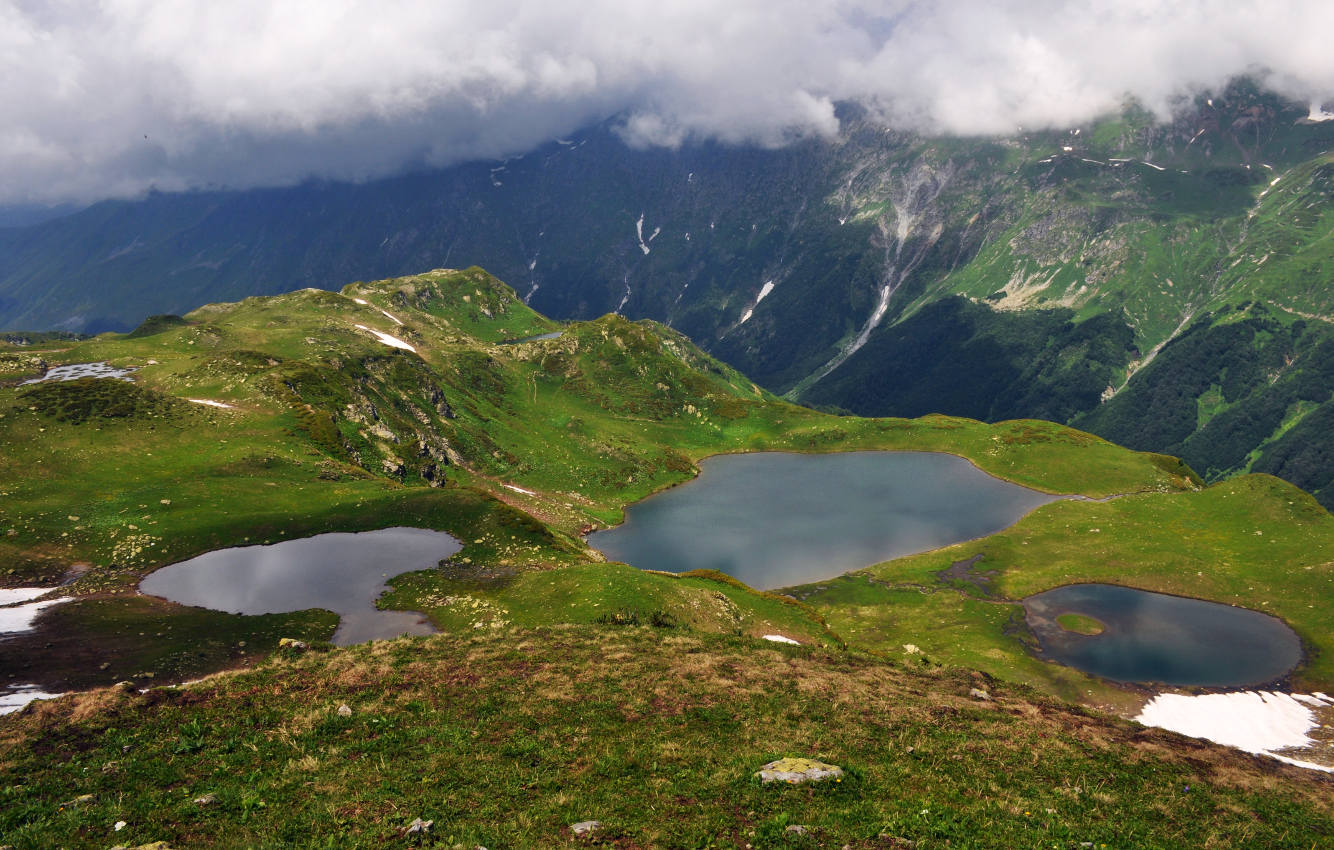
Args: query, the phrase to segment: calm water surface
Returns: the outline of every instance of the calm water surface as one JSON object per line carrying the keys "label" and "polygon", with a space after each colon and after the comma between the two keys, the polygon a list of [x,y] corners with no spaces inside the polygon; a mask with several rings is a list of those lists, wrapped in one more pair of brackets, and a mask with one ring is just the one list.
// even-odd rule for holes
{"label": "calm water surface", "polygon": [[611,558],[642,568],[678,572],[703,568],[718,569],[756,588],[782,587],[825,579],[878,562],[994,533],[1009,526],[1033,509],[1058,498],[994,478],[954,455],[916,452],[853,452],[829,454],[764,453],[716,456],[703,461],[699,478],[628,507],[623,525],[591,535],[588,542]]}
{"label": "calm water surface", "polygon": [[415,612],[377,610],[373,603],[387,589],[385,580],[402,573],[431,568],[461,549],[461,544],[447,533],[423,529],[399,527],[356,533],[331,533],[269,545],[239,547],[214,551],[163,568],[147,576],[140,584],[141,591],[179,603],[241,614],[281,613],[321,607],[339,614],[340,623],[332,642],[347,645],[408,634],[430,634],[434,629]]}
{"label": "calm water surface", "polygon": [[[1053,589],[1024,599],[1027,620],[1045,654],[1059,662],[1114,681],[1219,687],[1251,686],[1271,682],[1293,669],[1301,660],[1300,639],[1285,623],[1272,616],[1243,608],[1110,585],[1080,584]],[[1064,630],[1054,619],[1064,613],[1078,613],[1096,618],[1106,626],[1103,634],[1088,636]]]}

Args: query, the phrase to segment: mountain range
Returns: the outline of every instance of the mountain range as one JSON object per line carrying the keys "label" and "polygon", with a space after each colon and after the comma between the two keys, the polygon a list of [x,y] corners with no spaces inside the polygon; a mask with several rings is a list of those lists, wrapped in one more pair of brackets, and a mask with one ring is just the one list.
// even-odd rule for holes
{"label": "mountain range", "polygon": [[1334,124],[1241,79],[1223,92],[1187,103],[1165,124],[1133,105],[1094,125],[1001,138],[931,138],[885,130],[853,106],[842,106],[840,136],[771,150],[700,143],[675,149],[631,149],[605,124],[504,162],[475,163],[361,184],[318,182],[265,190],[155,194],[138,201],[109,201],[35,225],[0,230],[0,328],[127,331],[151,313],[183,313],[204,303],[478,263],[512,285],[527,304],[559,319],[589,319],[609,312],[663,321],[772,392],[833,411],[902,416],[942,413],[991,421],[1032,416],[1075,425],[1131,447],[1180,455],[1210,481],[1250,470],[1278,474],[1334,505],[1334,453],[1329,452],[1333,291],[1326,284]]}

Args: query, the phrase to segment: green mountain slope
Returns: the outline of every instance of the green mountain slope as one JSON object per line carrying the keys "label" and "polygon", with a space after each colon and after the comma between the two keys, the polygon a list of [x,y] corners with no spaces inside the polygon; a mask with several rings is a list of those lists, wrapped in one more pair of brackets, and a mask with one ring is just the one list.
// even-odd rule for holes
{"label": "green mountain slope", "polygon": [[[6,506],[0,564],[9,585],[69,578],[79,601],[52,613],[41,630],[0,646],[0,667],[15,673],[42,668],[51,688],[107,682],[148,671],[179,678],[265,651],[284,630],[320,639],[332,628],[327,616],[287,615],[265,623],[138,598],[132,588],[151,569],[220,546],[407,523],[451,531],[467,545],[442,569],[400,577],[385,604],[425,613],[441,628],[469,630],[494,621],[526,626],[590,622],[621,611],[629,619],[666,618],[698,629],[783,634],[837,645],[843,628],[829,632],[819,612],[708,575],[674,579],[603,562],[578,533],[619,520],[624,505],[693,476],[697,458],[726,451],[904,449],[952,452],[1001,477],[1044,490],[1104,499],[1144,492],[1153,506],[1202,482],[1173,457],[1128,451],[1084,432],[1030,419],[988,424],[960,418],[862,419],[821,414],[776,399],[664,326],[611,316],[562,326],[532,311],[506,286],[478,268],[351,285],[338,294],[314,290],[203,307],[181,319],[156,317],[132,335],[11,345],[3,354],[12,386],[0,390],[0,479]],[[1243,545],[1253,530],[1207,499],[1193,521],[1231,549],[1211,598],[1271,605],[1317,650],[1329,641],[1330,627],[1305,599],[1323,592],[1334,520],[1292,487],[1251,487],[1249,511],[1272,513],[1277,527],[1299,527],[1303,548],[1287,554],[1300,582],[1269,570],[1273,548]],[[1012,606],[991,602],[968,613],[981,627],[974,641],[946,648],[941,658],[1036,682],[1057,693],[1118,702],[1116,688],[1029,658],[1023,640],[1005,625]],[[134,384],[102,379],[17,386],[18,379],[55,363],[99,361],[138,366]],[[1173,588],[1181,559],[1161,552],[1133,556],[1140,586]],[[960,602],[945,581],[920,612],[940,618]],[[201,630],[231,636],[196,657],[185,647]],[[1050,581],[1099,573],[1093,554]],[[1316,688],[1328,681],[1322,654],[1301,673]],[[1093,517],[1101,503],[1068,501],[1066,510]],[[1289,515],[1288,502],[1313,510],[1313,520]],[[1236,580],[1256,589],[1238,597]]]}
{"label": "green mountain slope", "polygon": [[[558,324],[529,309],[507,285],[474,268],[210,305],[179,318],[156,316],[132,334],[31,340],[0,347],[0,575],[8,587],[70,579],[58,592],[76,599],[41,616],[34,631],[0,641],[0,675],[56,690],[129,682],[35,706],[0,724],[0,830],[18,846],[85,846],[115,840],[250,847],[397,840],[415,816],[437,822],[420,843],[571,844],[570,823],[599,818],[606,841],[671,846],[902,846],[902,840],[1003,847],[1052,841],[1166,846],[1242,836],[1305,847],[1329,828],[1327,780],[1051,701],[1036,691],[1124,712],[1143,696],[1034,656],[1013,599],[1075,580],[1110,580],[1261,608],[1293,624],[1310,652],[1292,682],[1332,690],[1330,591],[1334,519],[1308,495],[1271,476],[1249,475],[1208,487],[1176,458],[1127,450],[1085,432],[1037,420],[857,419],[802,409],[765,392],[664,325],[612,316]],[[578,536],[588,526],[616,521],[627,503],[692,476],[696,459],[723,451],[855,449],[950,451],[1007,480],[1084,497],[1051,503],[999,534],[779,594],[758,592],[716,573],[662,574],[606,562]],[[338,650],[323,644],[335,626],[327,611],[245,617],[176,605],[134,592],[139,578],[164,564],[223,546],[403,524],[450,531],[466,545],[438,567],[397,577],[380,605],[422,612],[443,634]],[[811,790],[763,788],[750,777],[763,762],[787,754],[825,757],[850,769],[844,782]],[[132,384],[107,378],[21,385],[52,365],[100,360],[137,369]],[[980,554],[990,588],[952,579],[943,567]],[[178,688],[159,685],[238,665],[255,668]],[[314,643],[307,657],[277,647],[282,636]],[[783,648],[757,638],[776,633],[805,645]],[[1257,310],[1232,321],[1268,322]]]}
{"label": "green mountain slope", "polygon": [[[413,272],[421,268],[486,263],[536,308],[563,319],[589,319],[613,311],[667,323],[774,393],[867,415],[1030,416],[1097,424],[1101,400],[1130,381],[1152,395],[1155,371],[1140,373],[1166,343],[1201,318],[1256,300],[1308,321],[1308,334],[1329,334],[1334,308],[1325,275],[1334,122],[1311,123],[1304,110],[1244,81],[1185,105],[1173,121],[1162,125],[1136,109],[1088,126],[1006,139],[936,139],[886,132],[849,106],[841,111],[842,135],[777,151],[690,145],[675,151],[628,149],[604,126],[504,163],[480,163],[357,186],[319,183],[255,192],[155,195],[139,202],[112,202],[35,226],[0,231],[0,327],[128,330],[150,313],[184,313],[201,303]],[[1290,452],[1310,453],[1297,428]],[[1137,427],[1152,429],[1154,413],[1142,409]],[[1148,445],[1172,452],[1175,442]]]}
{"label": "green mountain slope", "polygon": [[[1317,848],[1333,828],[1329,779],[1202,742],[1068,707],[1019,688],[927,665],[644,627],[581,627],[396,641],[334,653],[276,659],[253,671],[145,694],[108,691],[42,706],[0,727],[0,773],[6,790],[0,832],[17,847],[135,846],[161,840],[173,847],[413,846],[814,848],[1226,846]],[[843,778],[813,786],[765,786],[752,776],[763,764],[786,755],[820,758],[844,767]],[[591,836],[577,839],[569,827],[593,819],[601,825]],[[428,833],[406,834],[418,819],[433,822]],[[967,696],[978,685],[990,690],[986,702]]]}

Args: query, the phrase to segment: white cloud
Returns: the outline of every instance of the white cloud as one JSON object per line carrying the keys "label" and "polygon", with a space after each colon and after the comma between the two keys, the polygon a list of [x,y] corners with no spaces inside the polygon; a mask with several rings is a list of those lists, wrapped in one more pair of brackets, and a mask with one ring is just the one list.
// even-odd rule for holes
{"label": "white cloud", "polygon": [[341,0],[0,0],[0,203],[81,199],[208,185],[246,186],[291,182],[313,175],[358,179],[384,174],[407,165],[512,154],[601,118],[624,115],[624,135],[631,143],[677,145],[694,138],[779,145],[801,136],[835,134],[834,102],[863,100],[897,126],[956,133],[1005,133],[1019,126],[1059,126],[1089,119],[1134,95],[1161,113],[1186,92],[1221,86],[1232,75],[1263,69],[1281,91],[1304,100],[1334,96],[1334,57],[1325,36],[1334,26],[1334,6],[1318,0],[1116,0],[941,0],[934,2],[851,0],[654,0],[463,0],[428,2]]}

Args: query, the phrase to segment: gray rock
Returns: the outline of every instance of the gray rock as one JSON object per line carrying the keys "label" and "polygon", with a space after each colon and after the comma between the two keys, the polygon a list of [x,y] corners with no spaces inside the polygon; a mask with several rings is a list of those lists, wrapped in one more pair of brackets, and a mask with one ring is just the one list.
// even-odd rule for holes
{"label": "gray rock", "polygon": [[987,691],[976,687],[972,687],[968,693],[971,698],[983,701],[989,701],[991,698]]}
{"label": "gray rock", "polygon": [[602,825],[598,820],[588,820],[570,825],[570,829],[573,834],[577,836],[585,836],[590,835],[600,829]]}
{"label": "gray rock", "polygon": [[353,712],[351,708],[347,704],[343,704],[338,707],[337,712],[339,716],[346,717],[351,716]]}
{"label": "gray rock", "polygon": [[765,764],[756,774],[764,783],[779,781],[793,784],[816,781],[832,778],[841,778],[844,774],[843,769],[838,766],[807,758],[787,757]]}
{"label": "gray rock", "polygon": [[208,793],[194,799],[193,803],[197,805],[211,805],[217,801],[217,796],[213,793]]}
{"label": "gray rock", "polygon": [[797,835],[805,835],[809,834],[809,828],[804,825],[790,825],[785,828],[785,833]]}
{"label": "gray rock", "polygon": [[403,831],[403,835],[424,834],[429,833],[433,825],[433,820],[423,820],[420,818],[415,818]]}

